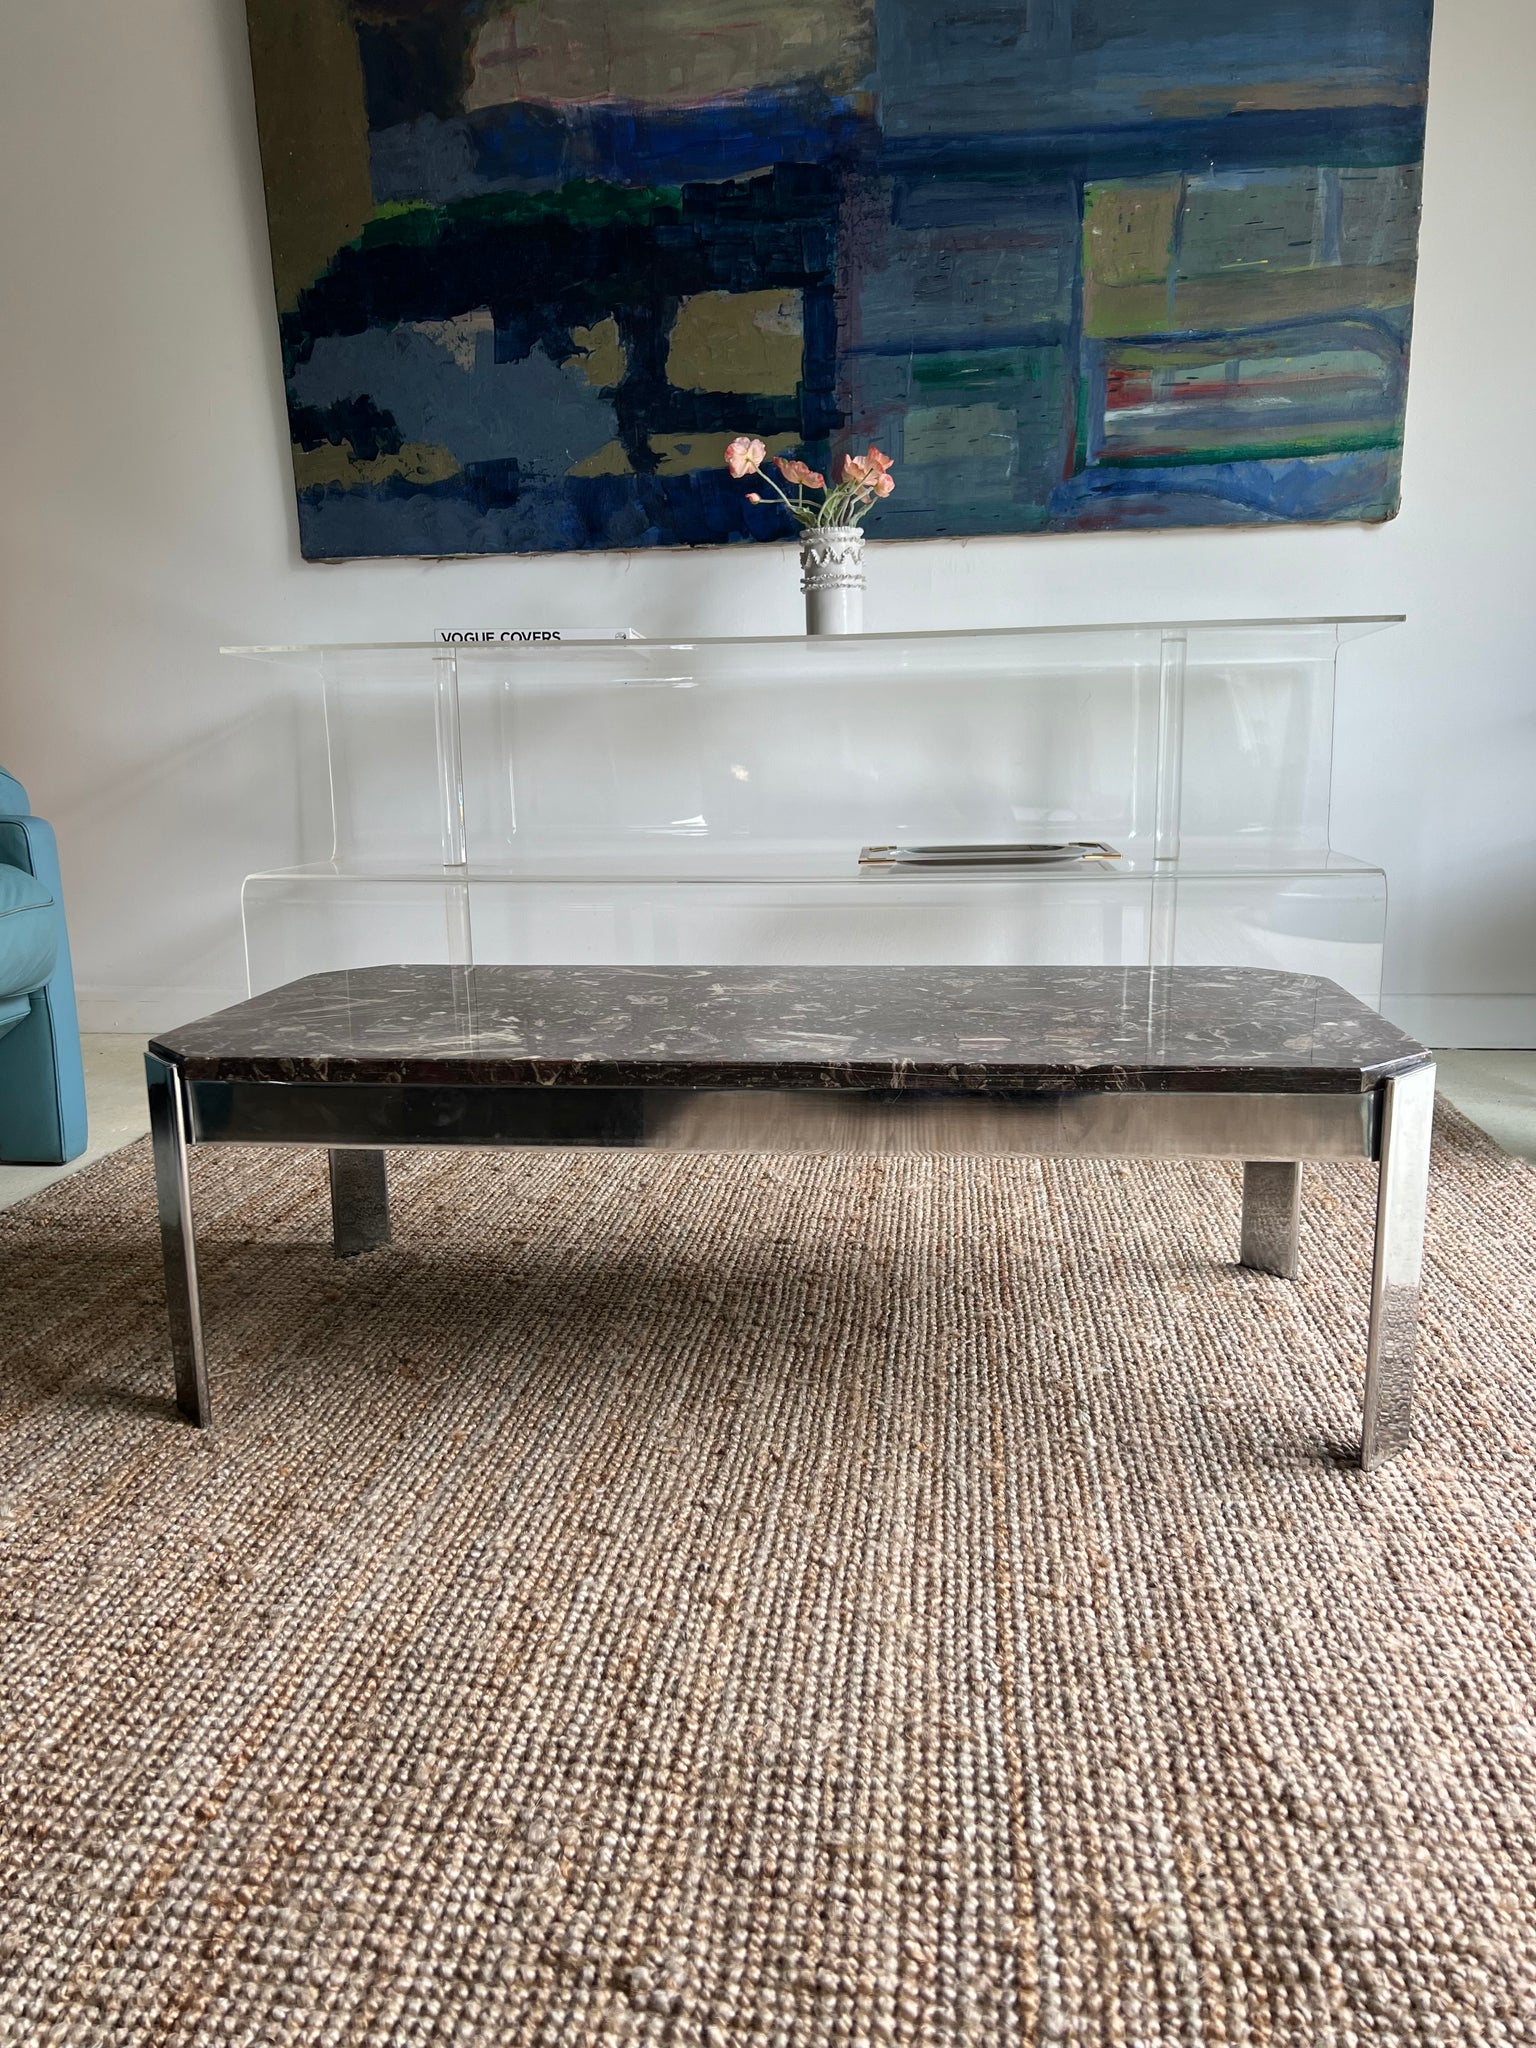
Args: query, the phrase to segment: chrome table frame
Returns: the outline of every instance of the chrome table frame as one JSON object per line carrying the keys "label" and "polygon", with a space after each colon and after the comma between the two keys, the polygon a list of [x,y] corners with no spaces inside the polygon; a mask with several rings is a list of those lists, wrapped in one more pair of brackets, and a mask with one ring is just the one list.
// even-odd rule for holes
{"label": "chrome table frame", "polygon": [[1368,1472],[1403,1450],[1410,1441],[1415,1348],[1435,1078],[1429,1061],[1354,1093],[1173,1092],[1147,1091],[958,1095],[856,1090],[604,1088],[207,1080],[150,1055],[146,1064],[178,1409],[191,1421],[211,1427],[210,1387],[202,1324],[189,1169],[190,1149],[205,1143],[304,1144],[329,1148],[334,1250],[342,1258],[381,1246],[390,1234],[384,1146],[637,1147],[662,1150],[884,1155],[1217,1158],[1244,1161],[1240,1263],[1282,1277],[1296,1276],[1302,1162],[1345,1159],[1377,1160],[1380,1168],[1360,1461]]}

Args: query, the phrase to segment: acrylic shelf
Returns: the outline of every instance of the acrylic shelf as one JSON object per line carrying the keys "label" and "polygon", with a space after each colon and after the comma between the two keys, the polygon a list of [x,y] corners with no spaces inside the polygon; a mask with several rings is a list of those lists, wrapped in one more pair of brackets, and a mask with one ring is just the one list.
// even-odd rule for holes
{"label": "acrylic shelf", "polygon": [[[546,962],[1248,964],[1327,974],[1371,1002],[1379,993],[1386,882],[1379,869],[1333,850],[1329,836],[1335,670],[1341,645],[1394,619],[1160,623],[808,640],[568,641],[557,645],[395,645],[229,650],[314,679],[324,709],[323,816],[297,861],[247,878],[243,909],[252,990],[319,969],[409,960]],[[1118,859],[1030,870],[859,869],[861,847],[910,842],[998,842],[1103,840]]]}

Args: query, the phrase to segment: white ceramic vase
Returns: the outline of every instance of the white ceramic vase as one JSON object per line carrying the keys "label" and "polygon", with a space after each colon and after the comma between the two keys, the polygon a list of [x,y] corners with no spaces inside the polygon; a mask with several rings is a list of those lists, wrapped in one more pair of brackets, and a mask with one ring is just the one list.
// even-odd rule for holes
{"label": "white ceramic vase", "polygon": [[864,530],[858,526],[835,526],[806,529],[801,540],[802,591],[805,597],[807,635],[843,635],[863,632],[864,568]]}

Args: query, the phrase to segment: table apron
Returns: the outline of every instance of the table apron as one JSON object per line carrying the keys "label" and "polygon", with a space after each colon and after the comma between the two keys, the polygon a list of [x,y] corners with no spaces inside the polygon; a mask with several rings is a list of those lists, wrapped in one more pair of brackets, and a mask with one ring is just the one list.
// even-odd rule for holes
{"label": "table apron", "polygon": [[1379,1158],[1380,1090],[1352,1094],[1240,1093],[1223,1091],[938,1095],[885,1091],[737,1089],[566,1088],[261,1082],[186,1079],[188,1137],[192,1143],[306,1143],[334,1148],[428,1145],[639,1148],[666,1151],[876,1155],[1227,1158],[1247,1161]]}

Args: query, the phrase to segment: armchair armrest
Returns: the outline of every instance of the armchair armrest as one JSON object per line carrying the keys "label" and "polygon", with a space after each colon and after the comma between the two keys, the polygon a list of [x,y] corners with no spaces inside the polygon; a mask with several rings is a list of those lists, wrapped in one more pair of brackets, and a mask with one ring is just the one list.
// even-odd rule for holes
{"label": "armchair armrest", "polygon": [[[83,1071],[71,961],[61,908],[58,958],[50,980],[30,997],[30,1014],[0,1039],[0,1160],[9,1163],[61,1163],[77,1156],[87,1145],[87,1126]],[[20,785],[0,770],[0,861],[25,869],[46,885],[60,907],[63,901],[56,840],[48,823],[25,813],[26,796]],[[9,804],[18,800],[23,808],[20,814],[7,814]]]}

